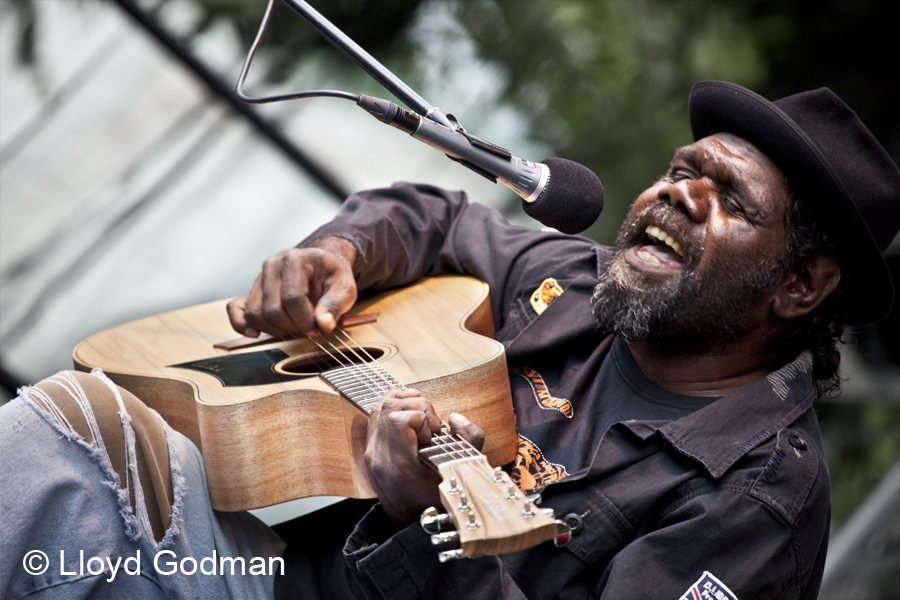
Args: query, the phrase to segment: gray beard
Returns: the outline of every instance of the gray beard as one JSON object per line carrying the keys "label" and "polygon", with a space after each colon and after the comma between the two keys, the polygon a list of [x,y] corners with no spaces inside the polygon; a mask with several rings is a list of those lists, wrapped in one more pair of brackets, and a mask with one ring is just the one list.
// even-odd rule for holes
{"label": "gray beard", "polygon": [[686,268],[680,277],[671,277],[661,282],[660,277],[638,271],[629,265],[624,258],[625,248],[622,240],[618,240],[616,253],[607,270],[601,276],[592,296],[592,311],[595,319],[607,330],[618,333],[627,340],[671,340],[686,344],[710,346],[717,342],[735,338],[749,329],[760,299],[780,280],[783,272],[780,261],[767,261],[742,271],[730,268],[730,264],[741,264],[732,257],[721,256],[716,277],[707,272],[706,277],[698,277],[693,271]]}

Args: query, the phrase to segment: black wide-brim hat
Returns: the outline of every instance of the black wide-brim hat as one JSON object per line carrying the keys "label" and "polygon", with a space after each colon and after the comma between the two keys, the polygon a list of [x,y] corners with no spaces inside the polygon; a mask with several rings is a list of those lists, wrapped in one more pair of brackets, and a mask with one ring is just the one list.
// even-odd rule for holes
{"label": "black wide-brim hat", "polygon": [[696,84],[692,90],[689,105],[691,127],[695,141],[719,132],[730,132],[750,141],[769,157],[785,174],[793,191],[805,200],[821,225],[837,242],[842,281],[846,290],[849,324],[864,325],[880,320],[890,312],[894,296],[893,283],[882,255],[900,230],[900,172],[890,157],[853,111],[827,88],[800,93],[772,102],[745,88],[727,82],[707,81]]}

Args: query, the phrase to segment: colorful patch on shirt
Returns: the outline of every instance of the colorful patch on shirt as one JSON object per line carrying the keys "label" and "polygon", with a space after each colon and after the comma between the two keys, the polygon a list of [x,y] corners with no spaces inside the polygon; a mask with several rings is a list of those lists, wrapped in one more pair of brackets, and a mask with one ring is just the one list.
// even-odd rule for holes
{"label": "colorful patch on shirt", "polygon": [[705,571],[699,580],[691,586],[688,591],[679,598],[679,600],[738,600],[736,595],[724,584],[709,572]]}
{"label": "colorful patch on shirt", "polygon": [[564,478],[568,475],[565,466],[553,463],[545,459],[541,450],[537,445],[520,434],[519,439],[518,453],[510,474],[513,482],[526,494],[532,494],[544,488],[547,484]]}
{"label": "colorful patch on shirt", "polygon": [[562,294],[563,290],[554,278],[546,278],[532,295],[530,301],[533,308],[538,315],[542,314],[555,298]]}
{"label": "colorful patch on shirt", "polygon": [[571,404],[567,399],[561,398],[557,398],[551,395],[541,375],[536,371],[527,367],[513,367],[509,369],[510,373],[519,375],[526,379],[532,388],[535,398],[540,407],[547,410],[554,410],[558,411],[570,419],[573,417],[573,408]]}

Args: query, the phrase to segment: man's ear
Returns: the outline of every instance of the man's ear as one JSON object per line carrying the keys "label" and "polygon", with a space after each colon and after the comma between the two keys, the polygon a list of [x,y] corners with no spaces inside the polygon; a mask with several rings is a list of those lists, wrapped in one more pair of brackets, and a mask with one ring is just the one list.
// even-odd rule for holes
{"label": "man's ear", "polygon": [[837,288],[841,278],[840,267],[835,257],[829,254],[817,254],[800,272],[791,272],[785,275],[773,299],[772,308],[774,315],[785,320],[792,319],[806,315],[814,309]]}

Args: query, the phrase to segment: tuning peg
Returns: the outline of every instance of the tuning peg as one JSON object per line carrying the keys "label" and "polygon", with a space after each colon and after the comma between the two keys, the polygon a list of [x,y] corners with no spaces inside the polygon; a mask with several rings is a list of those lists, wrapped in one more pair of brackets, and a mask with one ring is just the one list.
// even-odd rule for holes
{"label": "tuning peg", "polygon": [[500,485],[504,484],[508,479],[508,475],[503,471],[501,467],[494,467],[494,482]]}
{"label": "tuning peg", "polygon": [[517,499],[521,497],[521,494],[517,488],[514,483],[509,483],[507,486],[507,494],[504,498],[508,501],[512,501]]}
{"label": "tuning peg", "polygon": [[463,490],[458,485],[457,479],[454,475],[449,478],[449,485],[446,491],[449,494],[458,494]]}
{"label": "tuning peg", "polygon": [[431,535],[431,541],[433,545],[440,545],[448,543],[458,542],[460,537],[458,531],[451,531],[447,532],[444,532]]}
{"label": "tuning peg", "polygon": [[558,547],[563,546],[567,544],[571,537],[571,532],[569,526],[564,522],[560,520],[556,520],[557,530],[558,535],[554,540],[554,545]]}
{"label": "tuning peg", "polygon": [[536,494],[527,495],[525,499],[526,502],[530,501],[534,503],[536,505],[540,505],[542,502],[542,498],[541,494],[538,493]]}
{"label": "tuning peg", "polygon": [[527,518],[533,517],[537,514],[537,510],[534,503],[530,498],[526,498],[524,504],[523,509],[520,513],[522,517]]}
{"label": "tuning peg", "polygon": [[439,561],[442,563],[454,560],[458,560],[463,558],[463,553],[462,549],[456,549],[440,552],[438,555]]}
{"label": "tuning peg", "polygon": [[444,525],[452,522],[451,515],[439,513],[435,507],[428,507],[422,514],[420,518],[420,523],[423,529],[428,533],[433,534],[440,533],[442,530]]}
{"label": "tuning peg", "polygon": [[460,501],[457,507],[458,511],[469,511],[473,506],[469,503],[467,495],[463,492],[460,496]]}
{"label": "tuning peg", "polygon": [[469,511],[467,521],[465,525],[466,529],[476,529],[481,526],[481,522],[477,520],[474,511]]}
{"label": "tuning peg", "polygon": [[554,509],[550,508],[540,508],[541,512],[547,516],[552,519],[556,517],[555,516]]}

